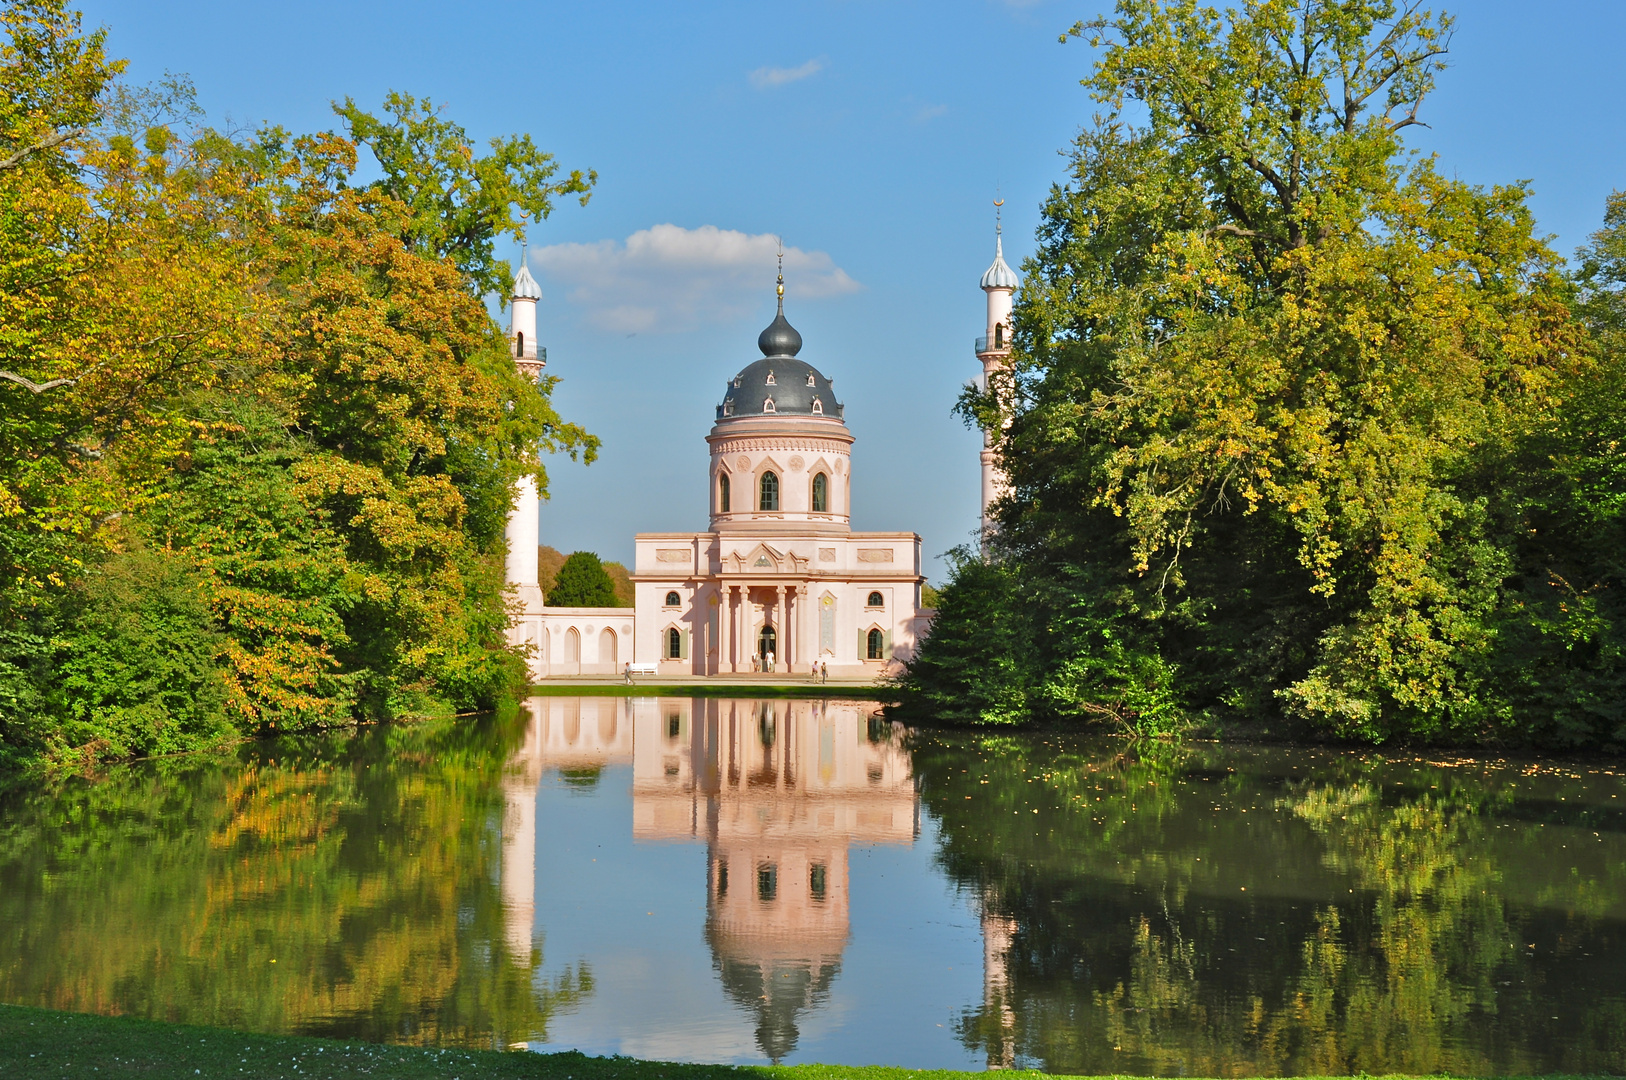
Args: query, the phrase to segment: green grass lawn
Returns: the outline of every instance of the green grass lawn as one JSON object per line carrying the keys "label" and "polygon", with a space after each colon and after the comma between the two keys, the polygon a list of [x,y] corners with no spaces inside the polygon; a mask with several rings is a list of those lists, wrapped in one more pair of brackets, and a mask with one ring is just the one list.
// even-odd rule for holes
{"label": "green grass lawn", "polygon": [[[958,1080],[979,1074],[939,1070],[811,1065],[768,1067],[676,1064],[615,1057],[597,1058],[574,1053],[548,1055],[494,1051],[439,1050],[303,1037],[250,1035],[227,1030],[0,1005],[0,1078],[154,1078],[347,1080],[353,1078],[480,1080],[487,1078],[545,1078],[549,1080],[706,1080],[716,1077],[751,1080]],[[1046,1074],[1011,1071],[1001,1077],[1038,1079]]]}

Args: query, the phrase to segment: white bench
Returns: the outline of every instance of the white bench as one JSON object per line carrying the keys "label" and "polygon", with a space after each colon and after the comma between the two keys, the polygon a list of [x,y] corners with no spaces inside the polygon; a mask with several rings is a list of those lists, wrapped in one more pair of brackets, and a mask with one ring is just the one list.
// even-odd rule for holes
{"label": "white bench", "polygon": [[642,675],[654,676],[659,674],[659,663],[632,663],[627,666],[627,670],[630,674],[635,676]]}

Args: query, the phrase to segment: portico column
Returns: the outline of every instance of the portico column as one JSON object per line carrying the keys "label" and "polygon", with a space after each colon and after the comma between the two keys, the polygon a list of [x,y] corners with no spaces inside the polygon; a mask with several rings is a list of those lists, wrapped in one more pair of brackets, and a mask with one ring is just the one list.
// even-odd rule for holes
{"label": "portico column", "polygon": [[788,658],[786,650],[789,635],[785,617],[786,613],[786,589],[784,585],[777,585],[776,590],[776,636],[781,639],[779,643],[781,647],[776,652],[774,671],[780,671],[779,662],[785,662],[788,671]]}
{"label": "portico column", "polygon": [[723,608],[720,621],[723,628],[724,645],[720,661],[720,670],[732,673],[737,670],[734,659],[734,651],[737,635],[734,620],[733,602],[735,587],[730,584],[723,587]]}
{"label": "portico column", "polygon": [[795,604],[796,608],[798,662],[802,665],[801,670],[811,673],[814,656],[807,643],[811,640],[810,619],[809,613],[811,590],[807,584],[799,584],[796,588]]}

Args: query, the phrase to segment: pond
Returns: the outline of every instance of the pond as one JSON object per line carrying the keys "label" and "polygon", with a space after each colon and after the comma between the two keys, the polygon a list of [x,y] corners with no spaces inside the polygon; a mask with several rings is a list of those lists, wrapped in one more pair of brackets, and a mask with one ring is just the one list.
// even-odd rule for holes
{"label": "pond", "polygon": [[0,800],[0,1001],[201,1024],[424,1044],[511,1047],[703,1061],[809,1061],[1165,1075],[1626,1072],[1626,769],[1610,764],[1126,740],[1051,734],[903,730],[856,702],[547,696],[507,716],[252,744],[227,757],[175,757],[11,792]]}

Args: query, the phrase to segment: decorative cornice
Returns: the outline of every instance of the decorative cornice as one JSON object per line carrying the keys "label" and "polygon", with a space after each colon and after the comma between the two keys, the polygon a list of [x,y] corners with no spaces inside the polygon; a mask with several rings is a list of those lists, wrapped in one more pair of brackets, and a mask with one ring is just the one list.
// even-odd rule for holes
{"label": "decorative cornice", "polygon": [[816,439],[790,436],[778,438],[760,436],[746,437],[714,437],[707,438],[712,447],[711,453],[715,456],[736,452],[774,452],[805,451],[811,453],[829,453],[845,457],[850,455],[851,440]]}

